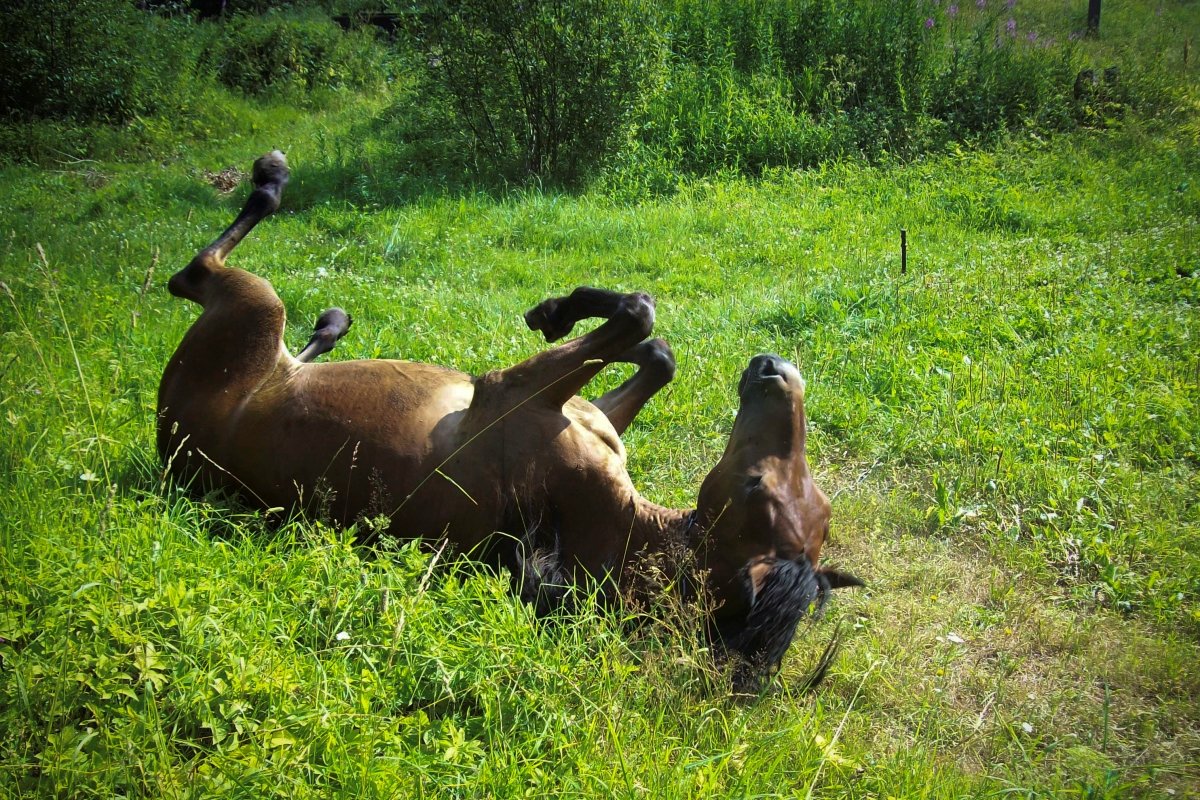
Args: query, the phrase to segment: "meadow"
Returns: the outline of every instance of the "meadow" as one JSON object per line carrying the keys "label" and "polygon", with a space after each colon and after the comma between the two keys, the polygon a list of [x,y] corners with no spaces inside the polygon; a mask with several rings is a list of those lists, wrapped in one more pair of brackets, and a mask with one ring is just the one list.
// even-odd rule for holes
{"label": "meadow", "polygon": [[[1200,124],[1195,61],[1183,61],[1183,42],[1200,24],[1194,4],[1141,3],[1109,12],[1103,37],[1077,45],[1100,65],[1131,51],[1175,82],[1170,102],[1063,130],[994,131],[981,141],[939,140],[920,152],[814,158],[814,164],[722,162],[704,172],[660,156],[653,131],[584,186],[436,180],[452,159],[418,164],[419,148],[401,147],[408,87],[335,93],[314,105],[224,94],[189,128],[152,116],[91,136],[88,152],[52,153],[77,134],[43,122],[9,129],[31,138],[0,172],[0,795],[23,797],[1162,797],[1200,794]],[[738,376],[752,354],[775,351],[798,364],[807,381],[810,462],[835,511],[824,559],[865,579],[868,588],[838,593],[824,618],[802,627],[774,685],[759,697],[731,697],[728,676],[704,648],[689,609],[669,609],[658,623],[631,627],[622,610],[586,610],[548,625],[508,594],[507,582],[428,543],[384,542],[370,549],[319,519],[265,513],[225,496],[195,497],[166,480],[153,448],[156,383],[198,308],[166,294],[165,281],[231,221],[248,191],[233,172],[275,146],[287,152],[293,175],[281,210],[240,245],[230,262],[270,279],[289,311],[288,344],[298,350],[320,310],[340,304],[356,321],[330,358],[400,357],[478,373],[524,359],[543,345],[520,321],[524,309],[581,284],[651,292],[658,302],[657,329],[678,356],[678,377],[652,400],[625,436],[633,480],[652,501],[689,508],[732,427]],[[825,683],[814,693],[796,687],[836,630],[844,643]],[[1031,13],[1051,32],[1060,5],[1047,1]],[[596,396],[625,376],[612,367],[587,392]],[[907,231],[907,270],[901,271],[900,230]]]}

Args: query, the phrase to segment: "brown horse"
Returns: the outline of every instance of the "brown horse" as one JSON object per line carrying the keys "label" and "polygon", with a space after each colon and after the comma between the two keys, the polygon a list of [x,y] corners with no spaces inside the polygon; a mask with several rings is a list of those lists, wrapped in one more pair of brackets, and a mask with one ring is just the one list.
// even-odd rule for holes
{"label": "brown horse", "polygon": [[[751,359],[737,388],[741,404],[725,454],[704,480],[695,510],[668,509],[643,499],[628,478],[620,435],[651,396],[672,379],[676,363],[665,341],[650,338],[656,308],[650,296],[584,288],[541,303],[526,314],[527,325],[555,342],[588,316],[606,319],[597,329],[510,367],[475,377],[438,366],[393,360],[308,363],[344,334],[350,319],[337,308],[323,314],[311,341],[296,358],[283,345],[285,309],[267,280],[225,265],[225,257],[259,221],[277,209],[289,175],[285,158],[275,151],[254,163],[254,190],[233,225],[169,280],[169,290],[204,307],[166,367],[158,397],[158,453],[175,477],[233,490],[267,507],[302,507],[324,494],[323,507],[342,524],[384,515],[389,535],[449,540],[461,551],[509,568],[522,595],[544,609],[561,601],[566,588],[596,579],[619,593],[636,585],[635,565],[650,557],[677,564],[672,583],[684,593],[704,592],[715,602],[709,627],[716,647],[737,651],[766,673],[778,666],[801,618],[838,586],[861,585],[854,577],[817,566],[830,519],[830,502],[812,480],[805,452],[804,382],[792,363],[764,354]],[[591,403],[576,394],[612,361],[638,364],[634,377]]]}

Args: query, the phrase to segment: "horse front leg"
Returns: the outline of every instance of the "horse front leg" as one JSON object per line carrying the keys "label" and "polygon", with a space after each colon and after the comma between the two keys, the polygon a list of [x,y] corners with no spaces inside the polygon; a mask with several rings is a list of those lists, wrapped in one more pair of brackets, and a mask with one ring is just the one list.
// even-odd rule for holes
{"label": "horse front leg", "polygon": [[548,299],[526,313],[525,320],[532,330],[541,330],[550,342],[566,335],[579,320],[590,317],[601,317],[607,320],[593,331],[538,354],[514,366],[484,375],[476,381],[476,399],[489,398],[500,392],[508,404],[536,402],[559,409],[609,363],[619,360],[652,333],[655,317],[655,303],[649,295],[638,292],[626,294],[581,286],[568,296]]}
{"label": "horse front leg", "polygon": [[675,375],[676,365],[672,350],[662,338],[645,340],[614,360],[619,362],[636,364],[640,369],[618,387],[591,402],[607,416],[619,436],[625,431],[648,400],[669,383]]}
{"label": "horse front leg", "polygon": [[189,299],[203,306],[209,301],[210,276],[225,268],[227,256],[258,223],[278,210],[290,174],[284,154],[277,150],[256,159],[252,169],[252,180],[254,188],[238,216],[220,236],[196,255],[188,265],[170,278],[168,288],[172,295]]}

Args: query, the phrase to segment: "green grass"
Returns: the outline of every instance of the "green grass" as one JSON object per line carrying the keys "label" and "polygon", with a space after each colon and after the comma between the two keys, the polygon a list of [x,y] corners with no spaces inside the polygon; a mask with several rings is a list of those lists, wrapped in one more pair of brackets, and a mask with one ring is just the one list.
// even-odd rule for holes
{"label": "green grass", "polygon": [[[350,102],[315,113],[230,105],[225,137],[184,145],[151,162],[100,161],[2,169],[0,177],[0,536],[0,794],[11,796],[245,796],[1064,797],[1187,796],[1200,790],[1200,284],[1200,131],[1193,112],[1045,141],[1033,138],[891,166],[768,172],[762,180],[694,179],[668,197],[624,205],[601,193],[440,194],[412,181],[366,122],[380,104]],[[294,165],[284,209],[239,246],[231,261],[271,279],[290,311],[289,344],[298,348],[321,309],[342,304],[357,320],[333,357],[408,357],[479,373],[538,351],[519,314],[540,299],[584,283],[652,292],[658,300],[658,330],[676,349],[680,372],[626,434],[634,480],[652,500],[687,507],[723,448],[734,415],[736,378],[751,355],[768,349],[796,360],[808,380],[811,461],[835,508],[829,560],[867,579],[868,590],[839,593],[826,619],[800,631],[775,694],[736,702],[683,620],[632,629],[616,611],[542,625],[506,593],[504,581],[417,546],[357,549],[351,535],[308,520],[271,521],[224,498],[190,499],[163,481],[152,447],[156,382],[197,308],[166,295],[165,280],[230,221],[245,195],[219,196],[200,172],[238,166],[279,145]],[[792,689],[840,623],[847,641],[825,686],[813,696]],[[899,228],[909,231],[908,274],[899,275]],[[613,368],[593,393],[623,377]]]}

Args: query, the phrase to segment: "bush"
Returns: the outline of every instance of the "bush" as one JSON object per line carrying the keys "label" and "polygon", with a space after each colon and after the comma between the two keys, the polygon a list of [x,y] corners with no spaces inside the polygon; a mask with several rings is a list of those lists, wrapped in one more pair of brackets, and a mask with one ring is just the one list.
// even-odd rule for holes
{"label": "bush", "polygon": [[537,0],[454,0],[428,3],[421,9],[416,35],[432,92],[442,91],[451,99],[459,127],[476,153],[500,172],[511,175],[530,174],[569,182],[577,179],[621,144],[633,114],[642,108],[661,64],[662,45],[649,0],[581,0],[567,4]]}
{"label": "bush", "polygon": [[221,39],[209,57],[214,63],[216,75],[223,85],[253,96],[270,91],[294,97],[319,89],[377,89],[389,79],[388,55],[369,28],[344,32],[326,17],[296,12],[270,11],[262,16],[238,14],[223,24]]}
{"label": "bush", "polygon": [[173,108],[180,93],[190,90],[191,69],[199,52],[199,42],[187,20],[163,18],[138,11],[130,3],[117,0],[15,0],[0,17],[0,109],[7,118],[50,118],[80,122],[124,122],[135,116]]}

